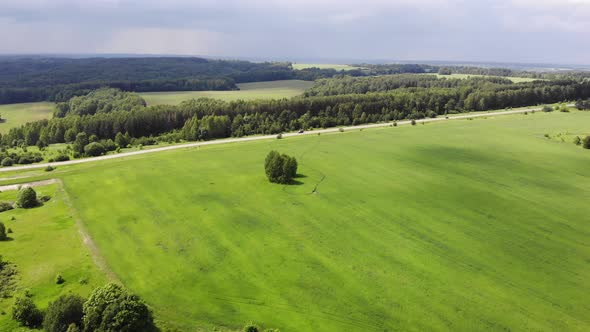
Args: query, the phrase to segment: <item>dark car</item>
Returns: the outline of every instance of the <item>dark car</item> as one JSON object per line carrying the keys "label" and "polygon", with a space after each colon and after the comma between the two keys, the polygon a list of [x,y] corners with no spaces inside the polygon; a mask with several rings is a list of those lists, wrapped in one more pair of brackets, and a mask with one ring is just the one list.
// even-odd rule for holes
{"label": "dark car", "polygon": [[304,133],[304,130],[302,129],[298,131],[299,134]]}

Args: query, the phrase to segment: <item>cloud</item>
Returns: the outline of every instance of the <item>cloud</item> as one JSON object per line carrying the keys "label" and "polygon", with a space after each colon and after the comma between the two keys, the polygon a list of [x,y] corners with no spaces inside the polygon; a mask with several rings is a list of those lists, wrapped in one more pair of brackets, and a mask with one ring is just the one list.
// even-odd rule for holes
{"label": "cloud", "polygon": [[[247,56],[274,58],[315,57],[327,58],[413,60],[478,60],[552,62],[583,62],[590,51],[590,45],[582,42],[590,33],[590,0],[330,0],[23,0],[0,0],[0,53],[43,52],[79,52],[185,54]],[[576,47],[578,54],[566,50]]]}

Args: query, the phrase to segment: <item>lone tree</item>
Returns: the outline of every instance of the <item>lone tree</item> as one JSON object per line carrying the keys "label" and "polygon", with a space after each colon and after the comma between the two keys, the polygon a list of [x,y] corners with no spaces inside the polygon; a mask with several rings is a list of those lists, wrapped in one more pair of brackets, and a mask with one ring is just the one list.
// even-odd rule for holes
{"label": "lone tree", "polygon": [[88,300],[84,303],[83,308],[84,317],[83,320],[84,331],[102,331],[106,332],[125,331],[131,332],[150,331],[154,329],[153,319],[150,311],[146,304],[136,295],[130,293],[119,285],[111,283],[93,290]]}
{"label": "lone tree", "polygon": [[6,230],[5,226],[1,221],[0,224],[0,241],[4,241],[7,240]]}
{"label": "lone tree", "polygon": [[55,301],[50,303],[45,314],[43,325],[44,330],[50,332],[62,332],[67,330],[71,324],[78,326],[82,326],[83,312],[83,306],[84,300],[82,297],[71,294],[69,295],[62,295]]}
{"label": "lone tree", "polygon": [[18,194],[16,204],[18,207],[25,208],[31,208],[37,206],[38,202],[36,193],[34,189],[30,187],[28,187],[20,190]]}
{"label": "lone tree", "polygon": [[265,172],[270,182],[277,183],[286,184],[292,181],[292,179],[296,176],[297,170],[298,165],[296,159],[285,154],[280,154],[279,152],[272,150],[274,151],[270,151],[265,160]]}

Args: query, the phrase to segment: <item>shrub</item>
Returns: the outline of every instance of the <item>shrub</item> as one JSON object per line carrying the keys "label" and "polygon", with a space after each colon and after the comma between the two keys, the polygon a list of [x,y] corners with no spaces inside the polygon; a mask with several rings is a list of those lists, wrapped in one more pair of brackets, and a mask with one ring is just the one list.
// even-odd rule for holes
{"label": "shrub", "polygon": [[75,324],[73,323],[69,325],[67,330],[65,331],[68,332],[81,332],[81,329]]}
{"label": "shrub", "polygon": [[282,139],[283,135],[282,137],[282,134],[279,134],[275,137],[278,139]]}
{"label": "shrub", "polygon": [[2,160],[1,165],[5,167],[12,166],[14,163],[13,159],[10,158],[10,157],[6,157]]}
{"label": "shrub", "polygon": [[552,112],[554,111],[553,107],[549,106],[544,106],[542,110],[544,112]]}
{"label": "shrub", "polygon": [[84,153],[89,156],[99,156],[105,153],[105,149],[103,145],[97,142],[93,142],[88,144],[84,147]]}
{"label": "shrub", "polygon": [[40,310],[36,306],[30,298],[26,297],[22,297],[16,299],[12,309],[12,318],[16,321],[22,326],[33,328],[37,328],[41,326],[43,320],[43,316]]}
{"label": "shrub", "polygon": [[62,284],[66,281],[65,280],[61,274],[58,274],[56,277],[55,281],[57,285]]}
{"label": "shrub", "polygon": [[416,125],[416,122],[413,118],[411,121],[411,125],[413,126]]}
{"label": "shrub", "polygon": [[38,202],[36,193],[34,189],[30,187],[28,187],[20,190],[18,194],[16,204],[18,207],[25,208],[31,208],[37,206]]}
{"label": "shrub", "polygon": [[89,298],[83,305],[84,318],[83,319],[83,325],[86,331],[150,331],[153,327],[153,319],[150,311],[145,303],[137,296],[130,293],[117,284],[110,283],[93,291]]}
{"label": "shrub", "polygon": [[13,232],[14,231],[10,228],[8,228],[7,231],[8,234],[12,234]]}
{"label": "shrub", "polygon": [[72,324],[76,327],[81,326],[83,317],[83,307],[84,299],[78,295],[63,295],[53,302],[50,303],[44,316],[43,325],[44,330],[50,332],[62,332],[68,330]]}
{"label": "shrub", "polygon": [[339,132],[344,132],[344,128],[339,128]]}
{"label": "shrub", "polygon": [[6,230],[5,226],[1,221],[0,224],[0,241],[4,241],[8,239],[7,235],[6,234]]}
{"label": "shrub", "polygon": [[43,170],[46,172],[50,172],[54,170],[55,168],[50,165],[49,165]]}
{"label": "shrub", "polygon": [[296,175],[298,165],[296,159],[285,154],[281,155],[276,151],[272,150],[274,151],[270,151],[265,160],[265,172],[269,181],[276,183],[286,184],[292,181],[292,180]]}
{"label": "shrub", "polygon": [[259,327],[257,325],[250,323],[243,327],[243,332],[259,332]]}
{"label": "shrub", "polygon": [[577,145],[581,145],[582,143],[582,141],[580,137],[578,136],[576,136],[573,141],[574,144]]}
{"label": "shrub", "polygon": [[586,136],[583,140],[582,143],[582,147],[586,149],[590,149],[590,136]]}
{"label": "shrub", "polygon": [[58,154],[54,159],[54,161],[59,162],[63,161],[67,161],[71,159],[70,158],[68,155],[64,154]]}
{"label": "shrub", "polygon": [[13,209],[13,207],[11,203],[3,201],[4,202],[0,202],[0,212],[2,212]]}
{"label": "shrub", "polygon": [[395,126],[396,128],[398,124],[395,120],[393,123],[394,128]]}

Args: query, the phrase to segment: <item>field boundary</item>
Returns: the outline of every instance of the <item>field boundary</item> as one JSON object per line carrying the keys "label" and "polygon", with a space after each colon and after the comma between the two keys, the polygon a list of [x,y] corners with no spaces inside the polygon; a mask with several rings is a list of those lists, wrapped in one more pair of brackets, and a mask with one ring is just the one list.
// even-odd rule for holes
{"label": "field boundary", "polygon": [[[97,161],[121,158],[132,156],[166,151],[179,149],[213,145],[263,140],[276,139],[277,135],[263,135],[238,138],[229,138],[210,141],[186,143],[175,145],[144,150],[135,151],[88,158],[78,159],[60,162],[44,163],[12,167],[0,168],[0,173],[5,172],[34,169],[44,168],[48,166],[59,166],[72,165]],[[532,107],[523,109],[472,114],[444,117],[423,119],[415,121],[415,123],[426,123],[484,117],[493,116],[518,114],[542,110],[542,107]],[[392,126],[392,122],[385,122],[383,123],[377,123],[343,127],[335,127],[304,132],[302,133],[294,132],[281,134],[283,138],[310,135],[314,135],[328,133],[336,133],[341,131],[387,127]],[[410,125],[412,120],[397,121],[397,125]]]}

